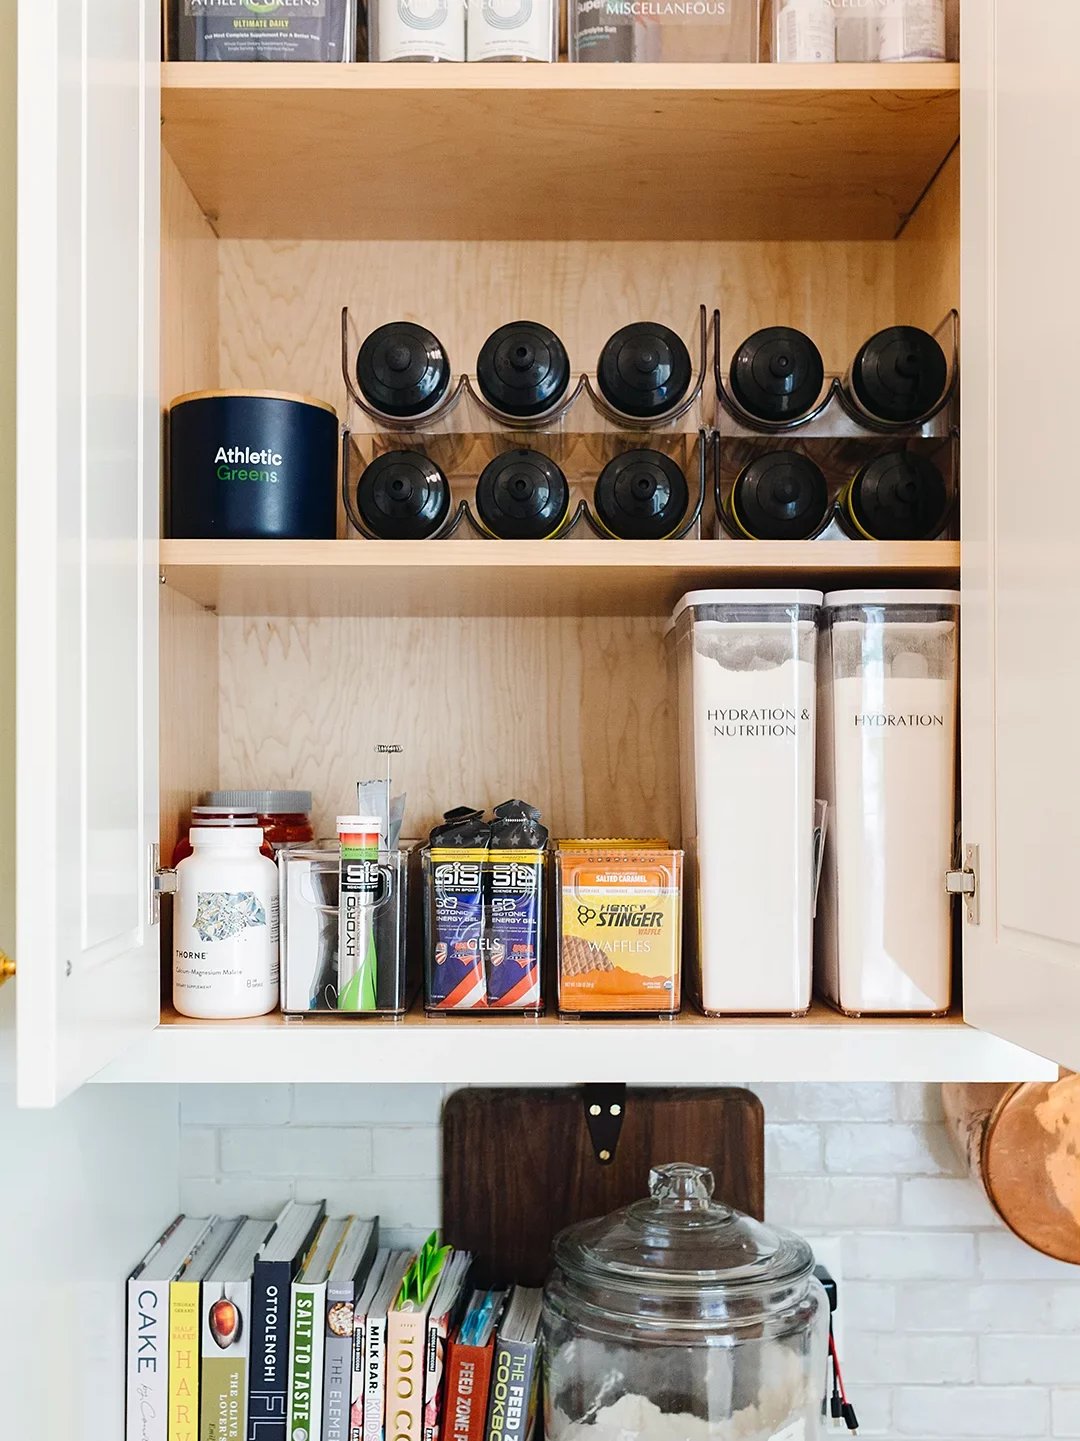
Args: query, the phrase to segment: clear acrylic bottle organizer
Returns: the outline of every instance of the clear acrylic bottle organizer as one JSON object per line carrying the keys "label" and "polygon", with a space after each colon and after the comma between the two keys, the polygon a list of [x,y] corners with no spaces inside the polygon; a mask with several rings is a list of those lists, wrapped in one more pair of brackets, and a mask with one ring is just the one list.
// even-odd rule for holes
{"label": "clear acrylic bottle organizer", "polygon": [[812,462],[825,478],[829,496],[811,533],[798,537],[840,541],[872,538],[858,512],[858,488],[866,468],[886,466],[886,458],[902,451],[913,457],[915,468],[930,463],[942,477],[943,494],[921,539],[945,539],[957,536],[959,499],[959,435],[958,314],[952,310],[933,333],[947,360],[947,379],[941,395],[926,413],[906,423],[888,423],[870,418],[853,399],[840,373],[825,373],[819,396],[804,412],[790,419],[769,422],[749,413],[736,398],[728,373],[736,347],[722,336],[721,314],[716,310],[712,322],[713,375],[715,387],[713,493],[714,534],[723,539],[747,539],[732,492],[747,467],[774,453],[792,452]]}
{"label": "clear acrylic bottle organizer", "polygon": [[340,847],[336,840],[307,845],[286,845],[278,851],[280,912],[281,1010],[289,1016],[317,1015],[350,1019],[403,1016],[416,993],[419,979],[410,967],[407,940],[409,851],[379,851],[379,887],[374,904],[359,910],[360,929],[373,943],[375,960],[367,1009],[342,1011],[338,1007],[339,872]]}
{"label": "clear acrylic bottle organizer", "polygon": [[[348,427],[343,431],[342,480],[344,509],[354,532],[363,538],[491,538],[515,533],[493,527],[477,494],[479,479],[513,452],[519,453],[524,468],[553,462],[567,481],[564,493],[558,475],[551,478],[563,497],[530,533],[530,538],[682,538],[698,534],[707,485],[708,444],[702,427],[708,344],[707,311],[699,307],[696,367],[686,393],[668,411],[646,419],[624,415],[606,401],[594,374],[579,374],[556,405],[536,416],[524,418],[504,414],[488,402],[472,374],[450,379],[437,405],[421,415],[402,419],[379,411],[359,392],[352,367],[361,339],[346,308],[342,310],[341,363],[350,403]],[[425,519],[415,527],[406,515],[405,532],[387,524],[384,511],[375,516],[358,491],[361,479],[376,460],[383,494],[394,485],[406,512],[424,489]],[[532,484],[527,475],[517,479],[526,511]]]}
{"label": "clear acrylic bottle organizer", "polygon": [[545,849],[498,850],[424,846],[421,852],[424,883],[424,931],[425,1009],[429,1015],[542,1014],[545,1006],[545,953],[548,911],[549,857]]}

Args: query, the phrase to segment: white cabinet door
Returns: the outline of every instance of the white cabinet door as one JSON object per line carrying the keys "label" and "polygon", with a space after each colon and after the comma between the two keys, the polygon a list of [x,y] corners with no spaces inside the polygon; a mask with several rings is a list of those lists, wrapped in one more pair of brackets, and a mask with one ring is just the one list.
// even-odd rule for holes
{"label": "white cabinet door", "polygon": [[965,841],[980,846],[980,919],[964,929],[965,1014],[971,1022],[1074,1069],[1080,1069],[1080,583],[1080,468],[1077,357],[1080,352],[1080,269],[1076,260],[1080,217],[1080,5],[1071,0],[975,0],[964,7],[962,42],[963,429],[963,806]]}
{"label": "white cabinet door", "polygon": [[147,909],[149,843],[157,836],[157,560],[159,469],[157,306],[160,0],[22,0],[19,6],[17,610],[17,829],[18,1085],[21,1104],[53,1104],[155,1023],[158,1015],[158,939]]}

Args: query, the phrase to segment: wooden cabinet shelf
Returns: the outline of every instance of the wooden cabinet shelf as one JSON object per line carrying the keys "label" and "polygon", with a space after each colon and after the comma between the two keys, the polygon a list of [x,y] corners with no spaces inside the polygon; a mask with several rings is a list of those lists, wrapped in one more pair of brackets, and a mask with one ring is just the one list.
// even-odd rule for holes
{"label": "wooden cabinet shelf", "polygon": [[509,240],[513,239],[750,240],[893,239],[959,138],[959,66],[948,64],[802,66],[740,65],[268,65],[171,63],[163,66],[163,142],[218,236],[236,238]]}
{"label": "wooden cabinet shelf", "polygon": [[406,1079],[411,1082],[508,1084],[617,1081],[664,1084],[764,1081],[996,1080],[1053,1079],[1057,1067],[1002,1040],[967,1026],[961,1019],[849,1019],[817,1003],[807,1017],[715,1020],[687,1012],[672,1020],[588,1021],[551,1016],[533,1022],[519,1018],[425,1018],[418,1009],[403,1021],[288,1020],[277,1014],[251,1021],[200,1023],[166,1012],[158,1029],[95,1078],[107,1082],[275,1082],[356,1082]]}
{"label": "wooden cabinet shelf", "polygon": [[753,542],[698,540],[664,542],[558,541],[552,542],[463,540],[407,542],[329,541],[217,541],[165,540],[160,544],[160,562],[167,585],[221,614],[308,617],[349,615],[436,616],[625,614],[664,616],[682,593],[695,588],[757,584],[829,586],[896,583],[952,586],[959,576],[958,542]]}

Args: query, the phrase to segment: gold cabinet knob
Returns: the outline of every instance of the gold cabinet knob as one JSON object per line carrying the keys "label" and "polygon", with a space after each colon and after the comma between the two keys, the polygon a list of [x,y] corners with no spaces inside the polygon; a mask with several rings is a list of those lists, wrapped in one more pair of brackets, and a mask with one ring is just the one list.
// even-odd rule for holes
{"label": "gold cabinet knob", "polygon": [[16,975],[16,962],[0,948],[0,984],[12,977]]}

